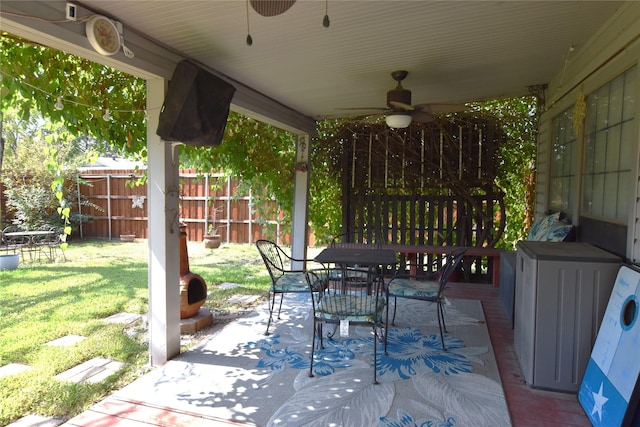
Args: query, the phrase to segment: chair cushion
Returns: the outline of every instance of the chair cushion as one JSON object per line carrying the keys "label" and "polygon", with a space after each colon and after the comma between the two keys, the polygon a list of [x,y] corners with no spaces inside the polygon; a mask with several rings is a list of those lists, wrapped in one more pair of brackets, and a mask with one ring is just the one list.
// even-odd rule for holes
{"label": "chair cushion", "polygon": [[375,295],[357,295],[329,294],[322,297],[316,308],[316,316],[327,320],[339,318],[355,322],[376,322],[381,320],[385,305],[384,299],[380,297],[377,299],[378,304],[376,308],[376,299]]}
{"label": "chair cushion", "polygon": [[389,284],[389,294],[393,296],[435,299],[438,295],[440,284],[438,281],[432,281],[414,280],[407,278],[394,278]]}
{"label": "chair cushion", "polygon": [[335,268],[331,269],[330,269],[328,273],[328,279],[331,281],[337,281],[341,280],[342,276],[342,272],[341,269]]}
{"label": "chair cushion", "polygon": [[271,289],[272,292],[300,292],[309,291],[309,286],[306,279],[305,274],[301,272],[296,272],[292,273],[285,273],[284,275],[277,279],[275,285],[272,284]]}
{"label": "chair cushion", "polygon": [[330,280],[340,280],[343,276],[346,278],[352,278],[367,279],[372,273],[372,271],[366,271],[361,268],[353,268],[349,267],[341,268],[338,267],[329,269],[328,275]]}

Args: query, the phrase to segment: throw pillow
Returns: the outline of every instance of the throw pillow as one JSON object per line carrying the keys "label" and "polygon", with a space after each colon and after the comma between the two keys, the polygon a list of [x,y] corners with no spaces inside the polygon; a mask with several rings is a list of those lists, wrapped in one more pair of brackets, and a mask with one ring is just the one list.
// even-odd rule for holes
{"label": "throw pillow", "polygon": [[572,225],[563,221],[559,221],[551,226],[546,233],[540,240],[544,241],[557,242],[565,241],[564,240],[571,231],[573,227]]}
{"label": "throw pillow", "polygon": [[527,237],[527,240],[537,241],[544,240],[544,236],[546,235],[551,227],[560,220],[560,212],[556,212],[556,213],[542,217],[535,221],[531,228]]}

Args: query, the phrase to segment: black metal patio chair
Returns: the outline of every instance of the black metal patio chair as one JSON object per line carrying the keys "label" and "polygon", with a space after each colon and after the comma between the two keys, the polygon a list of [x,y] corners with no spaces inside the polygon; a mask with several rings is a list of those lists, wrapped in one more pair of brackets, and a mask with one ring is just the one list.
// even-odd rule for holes
{"label": "black metal patio chair", "polygon": [[[385,303],[384,286],[384,279],[375,271],[366,269],[359,272],[364,276],[369,276],[366,281],[371,285],[367,293],[362,289],[356,289],[342,286],[339,282],[332,286],[329,280],[329,286],[318,287],[318,283],[324,283],[324,279],[318,276],[318,270],[310,270],[306,272],[307,280],[311,291],[317,291],[316,296],[312,298],[313,312],[313,333],[309,375],[313,377],[314,356],[317,348],[324,348],[323,337],[323,324],[333,324],[333,330],[327,333],[327,339],[332,339],[339,328],[348,330],[350,325],[371,326],[373,333],[373,383],[377,385],[377,341],[383,339],[382,332]],[[331,271],[327,271],[326,277],[333,277]]]}
{"label": "black metal patio chair", "polygon": [[433,274],[429,276],[419,274],[415,275],[407,274],[400,270],[388,283],[386,287],[386,296],[388,304],[386,309],[385,354],[387,353],[387,343],[389,323],[389,306],[393,297],[393,316],[391,324],[395,326],[395,322],[397,303],[397,298],[403,298],[436,303],[438,322],[442,346],[442,350],[446,351],[443,332],[447,332],[444,317],[444,310],[443,306],[445,295],[445,288],[453,273],[457,270],[461,263],[467,248],[462,247],[451,251],[445,255],[445,261],[440,269]]}
{"label": "black metal patio chair", "polygon": [[20,252],[22,260],[26,262],[25,252],[29,253],[29,238],[24,235],[9,235],[13,233],[26,231],[18,225],[10,225],[5,228],[2,233],[2,240],[3,246],[5,251],[11,251],[14,253]]}
{"label": "black metal patio chair", "polygon": [[64,260],[66,261],[66,255],[62,247],[62,241],[63,229],[64,228],[52,225],[46,224],[39,228],[39,230],[49,232],[49,234],[43,235],[40,239],[38,243],[40,246],[41,254],[43,251],[50,261],[53,261],[57,256],[58,249],[61,250]]}
{"label": "black metal patio chair", "polygon": [[[292,262],[301,262],[307,264],[317,265],[312,259],[297,259],[290,256],[279,246],[275,243],[268,240],[261,239],[256,242],[256,245],[272,281],[269,291],[269,317],[266,330],[264,335],[269,335],[269,328],[273,320],[276,295],[280,293],[280,300],[277,317],[279,320],[282,307],[283,297],[285,293],[309,293],[309,288],[304,269],[293,269],[291,266]],[[324,271],[324,266],[317,264],[321,267],[321,271]],[[323,276],[319,272],[318,277]]]}

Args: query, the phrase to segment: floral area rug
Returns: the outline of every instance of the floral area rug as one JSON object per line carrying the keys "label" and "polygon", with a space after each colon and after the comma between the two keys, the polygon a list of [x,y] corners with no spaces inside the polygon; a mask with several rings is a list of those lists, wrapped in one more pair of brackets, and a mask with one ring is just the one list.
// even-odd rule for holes
{"label": "floral area rug", "polygon": [[447,350],[442,352],[434,304],[399,299],[396,326],[389,329],[388,355],[383,354],[383,343],[378,343],[378,385],[373,384],[373,335],[370,327],[350,327],[348,336],[324,340],[325,348],[318,351],[314,360],[314,377],[308,377],[312,334],[310,303],[305,296],[286,295],[281,319],[272,324],[272,335],[263,335],[268,314],[266,305],[252,313],[226,326],[214,336],[116,393],[118,397],[258,426],[379,426],[386,427],[445,426],[510,426],[510,420],[480,301],[450,300],[444,311],[449,333],[444,336]]}

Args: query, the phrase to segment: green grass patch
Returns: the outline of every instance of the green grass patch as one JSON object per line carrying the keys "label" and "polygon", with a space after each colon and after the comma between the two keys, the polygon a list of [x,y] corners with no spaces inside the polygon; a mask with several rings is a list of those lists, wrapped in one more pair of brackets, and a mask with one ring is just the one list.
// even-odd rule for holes
{"label": "green grass patch", "polygon": [[[139,327],[136,333],[131,333],[132,328],[106,323],[102,319],[120,312],[146,314],[148,309],[148,243],[145,239],[130,243],[99,241],[85,241],[70,244],[66,251],[67,262],[60,255],[56,262],[21,263],[17,270],[0,272],[0,366],[12,363],[28,364],[32,369],[0,379],[0,425],[5,425],[27,414],[38,414],[48,416],[73,417],[110,392],[131,382],[143,372],[148,359],[148,345],[144,328]],[[209,293],[205,305],[216,313],[236,310],[226,300],[235,295],[258,295],[266,298],[270,281],[255,245],[224,245],[217,249],[207,249],[199,242],[189,242],[190,271],[204,277]],[[126,363],[125,368],[98,384],[75,384],[57,380],[53,376],[95,357],[103,357]],[[53,347],[44,344],[70,334],[85,336],[85,340],[69,347]],[[219,289],[218,284],[227,282],[242,285],[232,289]]]}

